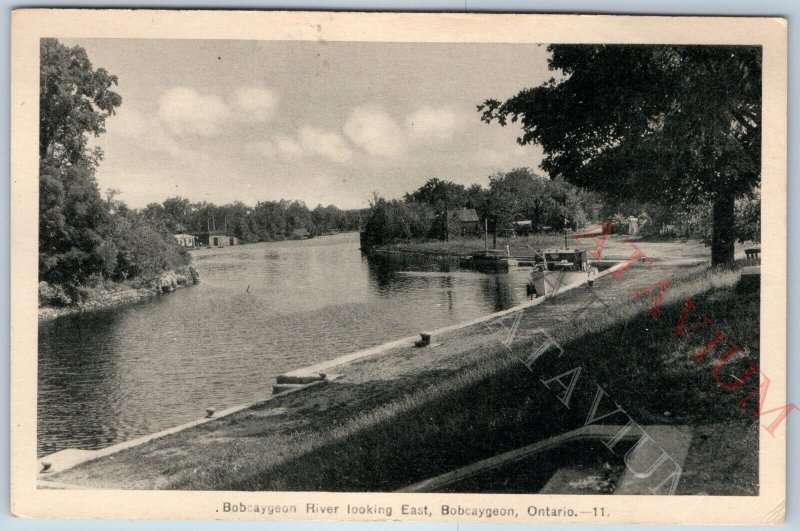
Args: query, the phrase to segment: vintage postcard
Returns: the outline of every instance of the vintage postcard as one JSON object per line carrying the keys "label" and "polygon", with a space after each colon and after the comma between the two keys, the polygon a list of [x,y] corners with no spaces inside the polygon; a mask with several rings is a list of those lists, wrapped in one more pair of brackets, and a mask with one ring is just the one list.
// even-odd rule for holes
{"label": "vintage postcard", "polygon": [[75,10],[15,11],[12,30],[12,512],[20,517],[567,523],[779,523],[784,519],[786,426],[799,407],[786,401],[786,249],[787,27],[785,19],[484,14]]}

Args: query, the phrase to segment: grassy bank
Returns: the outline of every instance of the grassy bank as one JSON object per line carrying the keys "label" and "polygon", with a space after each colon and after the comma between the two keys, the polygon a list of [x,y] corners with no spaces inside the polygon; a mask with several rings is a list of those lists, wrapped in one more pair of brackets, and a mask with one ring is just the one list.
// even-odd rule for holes
{"label": "grassy bank", "polygon": [[[598,384],[639,423],[680,424],[696,427],[697,433],[687,466],[688,481],[679,488],[692,490],[692,478],[704,478],[696,487],[712,494],[757,494],[757,425],[750,410],[741,410],[732,396],[714,383],[708,366],[699,366],[688,355],[708,341],[710,335],[692,334],[676,339],[672,333],[683,308],[683,297],[689,295],[754,358],[758,359],[758,293],[738,294],[734,288],[737,272],[701,272],[674,282],[656,321],[646,314],[647,306],[630,302],[602,312],[587,312],[578,325],[561,327],[552,333],[565,349],[564,356],[541,358],[531,374],[499,345],[483,353],[483,363],[398,398],[337,425],[335,417],[330,423],[320,422],[319,431],[265,438],[263,447],[256,438],[243,443],[233,440],[225,458],[193,472],[177,471],[169,487],[183,489],[389,491],[466,464],[583,425]],[[573,407],[568,409],[540,382],[578,366],[583,367],[583,376],[572,398]],[[613,416],[603,420],[607,423],[622,423],[626,420]],[[525,352],[525,340],[513,347]]]}

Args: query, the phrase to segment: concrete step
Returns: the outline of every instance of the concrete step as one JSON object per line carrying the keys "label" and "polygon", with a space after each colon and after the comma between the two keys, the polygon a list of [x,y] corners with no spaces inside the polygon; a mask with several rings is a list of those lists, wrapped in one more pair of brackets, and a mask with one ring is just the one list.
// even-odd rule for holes
{"label": "concrete step", "polygon": [[276,379],[277,384],[306,384],[324,380],[326,379],[325,375],[317,373],[297,374],[289,373],[278,375]]}
{"label": "concrete step", "polygon": [[273,387],[273,394],[278,394],[286,391],[303,388],[309,384],[274,384]]}

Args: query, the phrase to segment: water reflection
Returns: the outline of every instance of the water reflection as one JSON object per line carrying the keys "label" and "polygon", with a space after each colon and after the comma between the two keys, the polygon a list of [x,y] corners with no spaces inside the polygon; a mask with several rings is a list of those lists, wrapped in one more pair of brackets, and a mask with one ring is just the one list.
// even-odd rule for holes
{"label": "water reflection", "polygon": [[201,417],[206,407],[223,408],[269,396],[276,374],[424,330],[442,327],[506,308],[525,299],[525,275],[516,273],[494,275],[460,270],[451,264],[425,265],[406,260],[398,264],[367,259],[359,253],[356,233],[299,241],[259,244],[195,252],[195,263],[204,280],[200,285],[143,303],[91,315],[61,319],[39,326],[38,449],[39,456],[68,447],[97,448]]}

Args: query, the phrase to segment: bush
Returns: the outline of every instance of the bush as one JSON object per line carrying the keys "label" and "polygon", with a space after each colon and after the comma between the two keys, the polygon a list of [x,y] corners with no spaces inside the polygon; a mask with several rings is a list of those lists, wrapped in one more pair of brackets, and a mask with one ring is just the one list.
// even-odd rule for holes
{"label": "bush", "polygon": [[434,229],[434,213],[430,205],[419,203],[408,203],[395,200],[389,201],[377,197],[372,201],[365,227],[365,242],[369,245],[383,245],[399,240],[406,240],[412,238],[424,238],[429,237]]}
{"label": "bush", "polygon": [[133,216],[116,218],[113,225],[112,234],[117,251],[114,270],[110,272],[116,280],[123,280],[138,277],[153,277],[163,272],[187,265],[190,261],[190,257],[184,248],[182,248],[166,230],[143,218]]}
{"label": "bush", "polygon": [[43,281],[39,282],[38,291],[39,307],[44,306],[63,307],[71,304],[72,300],[61,286],[55,286]]}

